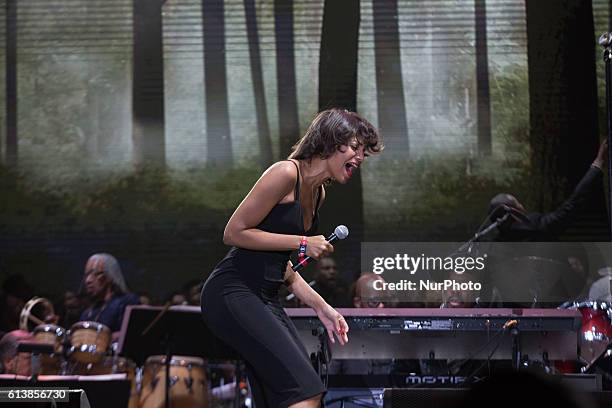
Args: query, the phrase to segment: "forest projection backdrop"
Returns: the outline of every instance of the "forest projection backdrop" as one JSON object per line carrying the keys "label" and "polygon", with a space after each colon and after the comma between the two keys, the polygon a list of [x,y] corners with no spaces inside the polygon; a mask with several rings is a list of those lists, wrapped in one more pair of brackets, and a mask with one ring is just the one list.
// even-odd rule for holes
{"label": "forest projection backdrop", "polygon": [[[284,157],[318,110],[339,105],[359,112],[379,127],[388,148],[380,156],[371,158],[347,186],[330,186],[320,231],[326,234],[341,222],[351,228],[351,241],[337,245],[342,273],[348,278],[359,272],[358,250],[360,241],[462,241],[468,239],[482,222],[489,198],[501,191],[513,192],[533,210],[550,210],[570,192],[594,156],[605,117],[602,57],[595,40],[610,24],[608,1],[556,0],[326,0],[277,1],[231,0],[5,0],[0,1],[0,75],[7,87],[0,94],[0,262],[1,274],[21,272],[48,294],[78,288],[84,262],[92,252],[105,251],[118,256],[132,288],[160,294],[188,280],[206,275],[227,250],[220,242],[225,221],[267,165]],[[607,240],[603,192],[566,239]]]}

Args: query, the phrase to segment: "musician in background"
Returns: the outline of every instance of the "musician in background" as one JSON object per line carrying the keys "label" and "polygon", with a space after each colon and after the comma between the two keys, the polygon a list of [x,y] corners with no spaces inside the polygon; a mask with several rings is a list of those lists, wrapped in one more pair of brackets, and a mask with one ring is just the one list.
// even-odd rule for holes
{"label": "musician in background", "polygon": [[384,291],[378,290],[375,289],[375,282],[379,281],[381,282],[385,282],[382,276],[369,272],[367,272],[362,274],[351,288],[353,307],[358,308],[386,308],[385,302],[389,299]]}
{"label": "musician in background", "polygon": [[195,279],[197,280],[192,280],[188,282],[184,285],[184,291],[188,304],[194,306],[200,306],[201,298],[201,293],[203,285],[203,281],[199,279]]}
{"label": "musician in background", "polygon": [[[352,307],[351,298],[349,293],[347,293],[346,286],[340,279],[337,264],[334,258],[330,256],[327,256],[322,258],[317,262],[312,279],[310,280],[309,284],[326,302],[334,307]],[[308,307],[295,297],[289,294],[288,288],[284,286],[279,291],[279,295],[283,307],[287,308]]]}
{"label": "musician in background", "polygon": [[141,291],[137,294],[139,297],[139,301],[141,305],[147,305],[151,306],[155,305],[155,303],[153,299],[153,296],[147,291]]}
{"label": "musician in background", "polygon": [[34,340],[32,334],[26,331],[20,330],[14,330],[5,334],[0,340],[0,361],[2,365],[0,373],[5,374],[12,374],[26,376],[31,376],[31,357],[30,353],[18,353],[18,346],[21,342]]}
{"label": "musician in background", "polygon": [[337,263],[333,257],[328,256],[320,259],[316,266],[315,273],[313,278],[316,283],[313,288],[327,303],[334,307],[349,307],[350,303],[345,284],[340,280]]}
{"label": "musician in background", "polygon": [[499,233],[494,241],[511,242],[544,242],[557,240],[559,235],[566,229],[579,207],[584,203],[596,186],[602,182],[603,176],[602,168],[607,161],[608,145],[606,140],[600,146],[598,153],[587,172],[575,188],[571,196],[555,210],[546,214],[528,212],[520,201],[513,195],[506,193],[497,194],[490,202],[489,209],[489,219],[493,222],[509,213],[508,220],[499,227]]}
{"label": "musician in background", "polygon": [[82,312],[80,319],[83,321],[93,321],[101,323],[109,327],[113,335],[113,341],[118,337],[118,332],[121,327],[123,317],[126,306],[139,304],[139,299],[137,295],[129,292],[119,264],[115,257],[109,254],[103,253],[99,253],[91,256],[86,263],[85,270],[84,280],[86,292],[92,303],[92,305]]}
{"label": "musician in background", "polygon": [[[440,306],[440,308],[468,308],[479,307],[479,291],[461,290],[455,286],[450,288],[444,292],[444,297],[443,302]],[[447,279],[453,280],[458,283],[478,282],[479,281],[471,271],[465,271],[460,274],[452,270],[449,274]]]}
{"label": "musician in background", "polygon": [[[508,307],[557,307],[565,300],[574,299],[580,294],[585,282],[585,274],[574,261],[580,257],[580,247],[566,249],[558,245],[537,244],[521,245],[504,244],[495,246],[487,261],[487,275],[490,279],[486,286],[483,297],[492,303]],[[491,221],[506,219],[498,228],[498,235],[492,240],[500,242],[544,242],[558,241],[560,235],[569,225],[580,208],[590,197],[596,186],[601,185],[603,177],[602,169],[607,161],[608,143],[603,141],[590,167],[576,187],[570,197],[555,210],[544,214],[527,211],[522,203],[515,196],[505,193],[499,194],[492,199],[489,206],[489,216]]]}
{"label": "musician in background", "polygon": [[165,298],[165,302],[163,302],[169,304],[172,306],[186,305],[188,304],[187,299],[184,293],[180,291],[173,291]]}
{"label": "musician in background", "polygon": [[55,308],[59,314],[59,320],[58,324],[63,327],[71,327],[72,325],[80,320],[80,316],[86,306],[83,302],[83,299],[76,293],[72,291],[66,291],[56,303]]}

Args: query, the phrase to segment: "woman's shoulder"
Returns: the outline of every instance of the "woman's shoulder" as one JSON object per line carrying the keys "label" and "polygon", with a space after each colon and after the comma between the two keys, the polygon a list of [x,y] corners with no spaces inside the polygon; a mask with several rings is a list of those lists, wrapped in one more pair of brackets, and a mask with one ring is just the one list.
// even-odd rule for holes
{"label": "woman's shoulder", "polygon": [[284,161],[279,161],[273,164],[265,171],[263,175],[269,175],[275,177],[279,177],[285,179],[289,179],[296,182],[298,175],[298,165],[296,161],[292,160],[282,160]]}

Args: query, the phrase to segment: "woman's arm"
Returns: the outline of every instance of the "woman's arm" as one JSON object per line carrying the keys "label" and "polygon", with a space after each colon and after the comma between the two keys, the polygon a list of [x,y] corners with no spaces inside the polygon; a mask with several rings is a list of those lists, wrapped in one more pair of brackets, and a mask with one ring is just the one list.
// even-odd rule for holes
{"label": "woman's arm", "polygon": [[270,233],[254,228],[260,223],[276,204],[292,191],[297,179],[297,172],[294,165],[289,162],[280,162],[273,165],[265,171],[232,215],[227,224],[224,231],[223,241],[225,244],[253,250],[293,250],[299,248],[300,236]]}
{"label": "woman's arm", "polygon": [[300,274],[291,269],[291,261],[287,265],[285,276],[290,276],[287,280],[288,288],[299,300],[313,309],[326,328],[330,341],[334,344],[334,333],[342,346],[348,342],[348,325],[342,315],[333,308],[310,286],[305,281]]}
{"label": "woman's arm", "polygon": [[[274,251],[294,250],[299,248],[301,236],[289,235],[266,232],[256,228],[276,204],[293,191],[298,175],[294,164],[288,161],[276,163],[266,170],[232,215],[224,231],[223,241],[225,244],[253,250]],[[308,237],[307,255],[317,258],[333,251],[333,247],[328,243],[323,236]]]}

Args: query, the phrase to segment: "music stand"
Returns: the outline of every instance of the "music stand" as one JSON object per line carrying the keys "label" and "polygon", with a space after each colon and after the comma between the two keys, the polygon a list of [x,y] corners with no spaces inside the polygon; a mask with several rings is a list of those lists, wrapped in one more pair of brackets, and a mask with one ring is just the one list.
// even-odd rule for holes
{"label": "music stand", "polygon": [[41,363],[41,354],[46,354],[50,355],[54,352],[54,348],[52,344],[42,344],[38,342],[30,341],[23,341],[18,343],[17,352],[31,353],[31,381],[34,385],[37,381],[39,373],[40,375]]}
{"label": "music stand", "polygon": [[166,407],[169,407],[169,376],[171,357],[175,355],[197,356],[206,359],[231,360],[241,360],[233,349],[223,343],[210,332],[203,321],[200,307],[194,306],[176,306],[156,307],[139,305],[137,306],[127,306],[120,333],[118,346],[119,354],[128,357],[133,360],[139,365],[144,365],[146,358],[152,355],[165,355],[166,387],[165,391]]}

